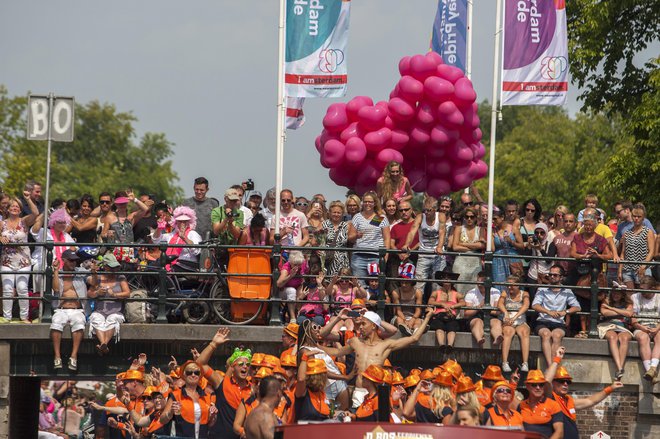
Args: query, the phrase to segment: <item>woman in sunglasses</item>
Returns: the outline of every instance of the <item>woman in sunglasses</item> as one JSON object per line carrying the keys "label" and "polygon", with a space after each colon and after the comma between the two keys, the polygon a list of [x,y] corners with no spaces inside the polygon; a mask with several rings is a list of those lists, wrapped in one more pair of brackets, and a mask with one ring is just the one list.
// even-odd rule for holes
{"label": "woman in sunglasses", "polygon": [[[452,251],[462,253],[480,253],[486,249],[486,240],[485,229],[477,226],[477,222],[478,210],[472,207],[466,207],[463,212],[463,224],[459,227],[455,227],[453,231]],[[459,274],[459,281],[475,281],[478,273],[481,269],[481,258],[476,255],[467,255],[469,256],[458,255],[455,259],[452,269],[454,273]],[[455,288],[459,293],[464,294],[475,286],[468,284],[460,284]]]}
{"label": "woman in sunglasses", "polygon": [[209,427],[215,423],[218,411],[215,405],[215,394],[206,392],[200,385],[202,366],[190,359],[180,367],[181,375],[185,381],[182,388],[173,390],[160,418],[161,423],[166,423],[173,419],[176,427],[176,436],[194,438],[207,438]]}
{"label": "woman in sunglasses", "polygon": [[507,381],[498,381],[491,389],[492,406],[485,411],[484,416],[484,425],[488,426],[509,427],[523,427],[523,421],[522,415],[512,407],[514,402],[514,386]]}

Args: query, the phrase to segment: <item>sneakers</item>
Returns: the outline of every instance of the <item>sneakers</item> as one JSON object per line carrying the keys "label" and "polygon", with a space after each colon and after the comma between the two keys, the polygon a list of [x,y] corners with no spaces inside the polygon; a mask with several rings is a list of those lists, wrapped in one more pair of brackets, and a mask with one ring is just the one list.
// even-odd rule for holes
{"label": "sneakers", "polygon": [[644,379],[648,381],[653,381],[654,379],[658,374],[657,368],[653,366],[649,368],[644,375]]}
{"label": "sneakers", "polygon": [[410,336],[413,335],[412,331],[406,325],[400,324],[399,323],[398,328],[402,335],[406,336]]}
{"label": "sneakers", "polygon": [[621,369],[617,371],[615,375],[615,379],[616,381],[620,381],[624,375],[624,371],[625,370]]}
{"label": "sneakers", "polygon": [[62,367],[63,367],[61,358],[55,358],[53,364],[53,368],[57,370],[62,369]]}
{"label": "sneakers", "polygon": [[520,371],[523,372],[528,372],[529,370],[528,364],[527,362],[523,362],[520,367]]}
{"label": "sneakers", "polygon": [[4,317],[0,317],[0,324],[3,324],[10,323],[10,319],[8,319]]}
{"label": "sneakers", "polygon": [[512,370],[508,362],[503,362],[502,365],[502,372],[508,373],[512,372]]}
{"label": "sneakers", "polygon": [[[68,369],[71,371],[77,371],[77,359],[70,357],[69,360],[68,365]],[[60,361],[60,366],[61,364],[61,359]]]}

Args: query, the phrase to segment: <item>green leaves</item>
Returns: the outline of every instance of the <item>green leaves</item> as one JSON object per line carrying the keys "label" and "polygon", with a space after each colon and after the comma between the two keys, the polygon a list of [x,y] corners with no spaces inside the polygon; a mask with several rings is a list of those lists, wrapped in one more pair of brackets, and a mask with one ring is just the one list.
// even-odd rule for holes
{"label": "green leaves", "polygon": [[[86,192],[95,196],[104,191],[113,192],[131,187],[137,194],[152,193],[159,198],[171,200],[182,197],[183,192],[176,184],[177,176],[169,159],[172,155],[172,145],[162,133],[146,133],[137,143],[133,123],[137,121],[134,114],[116,111],[115,105],[93,101],[76,107],[75,138],[73,143],[53,143],[51,162],[51,199],[58,197],[66,198],[79,197]],[[46,152],[46,142],[27,141],[25,135],[27,98],[23,97],[8,97],[6,88],[0,87],[0,178],[3,182],[2,187],[11,194],[20,194],[26,180],[34,179],[45,184]]]}

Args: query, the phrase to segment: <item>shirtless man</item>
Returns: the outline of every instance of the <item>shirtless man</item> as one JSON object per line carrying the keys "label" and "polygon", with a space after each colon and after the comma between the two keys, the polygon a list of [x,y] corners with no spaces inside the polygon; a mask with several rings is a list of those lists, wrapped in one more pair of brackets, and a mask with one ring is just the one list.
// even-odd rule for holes
{"label": "shirtless man", "polygon": [[281,385],[278,379],[269,375],[260,382],[258,391],[259,405],[254,409],[250,413],[247,417],[244,426],[246,439],[273,439],[275,427],[278,422],[274,410],[278,405],[282,396]]}
{"label": "shirtless man", "polygon": [[[61,353],[60,349],[63,329],[68,323],[71,327],[72,338],[73,344],[68,366],[69,371],[77,371],[77,354],[83,338],[86,319],[85,306],[80,299],[85,299],[87,295],[87,285],[98,285],[97,266],[92,264],[91,276],[82,273],[70,274],[60,274],[60,263],[58,259],[53,260],[53,295],[61,300],[53,302],[55,307],[50,328],[54,354],[54,369],[62,369]],[[76,271],[83,270],[76,267],[76,262],[79,258],[74,251],[67,249],[62,254],[62,267],[64,271]]]}
{"label": "shirtless man", "polygon": [[353,396],[353,407],[359,406],[367,392],[362,385],[362,373],[371,365],[383,366],[391,352],[405,348],[419,341],[426,329],[434,311],[434,307],[427,307],[425,317],[417,331],[412,336],[384,340],[380,338],[378,331],[383,329],[380,317],[375,312],[369,311],[364,313],[359,323],[360,338],[353,337],[346,341],[346,345],[341,348],[322,347],[330,356],[343,356],[355,352],[355,364],[357,368],[356,386]]}

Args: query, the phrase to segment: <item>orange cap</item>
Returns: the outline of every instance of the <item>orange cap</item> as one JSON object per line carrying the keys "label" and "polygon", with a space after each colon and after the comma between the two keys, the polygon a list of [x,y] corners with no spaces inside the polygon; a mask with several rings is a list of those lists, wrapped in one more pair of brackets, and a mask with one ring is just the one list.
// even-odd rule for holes
{"label": "orange cap", "polygon": [[387,367],[391,368],[393,367],[392,364],[389,359],[386,358],[383,364],[383,367]]}
{"label": "orange cap", "polygon": [[281,363],[279,358],[273,355],[266,354],[262,362],[262,366],[272,369],[278,366],[280,366],[280,362]]}
{"label": "orange cap", "polygon": [[573,380],[571,376],[565,367],[561,366],[559,366],[556,371],[554,378],[556,380]]}
{"label": "orange cap", "polygon": [[435,376],[431,370],[427,369],[421,372],[420,378],[423,380],[427,380],[430,381],[434,379],[435,377]]}
{"label": "orange cap", "polygon": [[418,368],[415,368],[410,371],[410,375],[417,375],[417,376],[421,375],[422,371],[422,370]]}
{"label": "orange cap", "polygon": [[447,360],[444,364],[439,367],[441,367],[452,375],[453,378],[457,380],[463,375],[463,370],[459,363],[455,361],[450,359],[451,360]]}
{"label": "orange cap", "polygon": [[408,376],[404,379],[404,381],[403,386],[406,388],[413,387],[417,385],[420,381],[420,379],[419,375],[412,374]]}
{"label": "orange cap", "polygon": [[404,379],[400,372],[395,370],[392,374],[392,380],[391,384],[394,385],[403,385],[404,383]]}
{"label": "orange cap", "polygon": [[502,371],[500,367],[496,365],[488,365],[484,373],[481,378],[484,380],[497,381],[505,381],[505,377],[503,376]]}
{"label": "orange cap", "polygon": [[283,367],[296,367],[297,365],[297,361],[296,356],[293,355],[289,353],[283,353],[280,357],[280,365]]}
{"label": "orange cap", "polygon": [[452,376],[449,372],[445,371],[441,371],[435,378],[433,381],[434,384],[445,387],[452,387],[453,385],[453,381]]}
{"label": "orange cap", "polygon": [[547,382],[542,371],[537,369],[536,370],[532,370],[528,372],[527,379],[526,377],[525,383],[545,383]]}
{"label": "orange cap", "polygon": [[265,366],[264,362],[265,356],[265,354],[261,353],[254,353],[252,356],[251,360],[250,365],[256,367],[260,367]]}
{"label": "orange cap", "polygon": [[313,375],[327,373],[327,367],[325,362],[321,359],[312,358],[307,360],[307,375]]}
{"label": "orange cap", "polygon": [[266,367],[260,367],[254,375],[253,378],[263,379],[265,377],[273,375],[273,371],[270,368]]}
{"label": "orange cap", "polygon": [[515,392],[515,388],[512,384],[505,380],[501,380],[501,381],[496,382],[494,386],[491,389],[491,399],[493,399],[495,394],[496,389],[500,387],[506,387],[510,388],[513,392]]}
{"label": "orange cap", "polygon": [[353,300],[350,307],[352,308],[350,309],[363,308],[366,306],[366,302],[362,299],[357,298]]}
{"label": "orange cap", "polygon": [[141,371],[137,370],[129,370],[124,373],[123,381],[124,380],[131,380],[144,381],[144,375]]}
{"label": "orange cap", "polygon": [[378,383],[383,383],[385,376],[385,371],[382,367],[374,365],[370,365],[362,374],[362,376],[368,379],[373,382]]}
{"label": "orange cap", "polygon": [[296,339],[297,340],[298,339],[298,335],[299,325],[295,323],[290,323],[284,327],[283,331],[290,336]]}
{"label": "orange cap", "polygon": [[466,393],[468,392],[475,391],[476,387],[469,376],[463,376],[458,379],[458,380],[456,388],[456,394]]}

